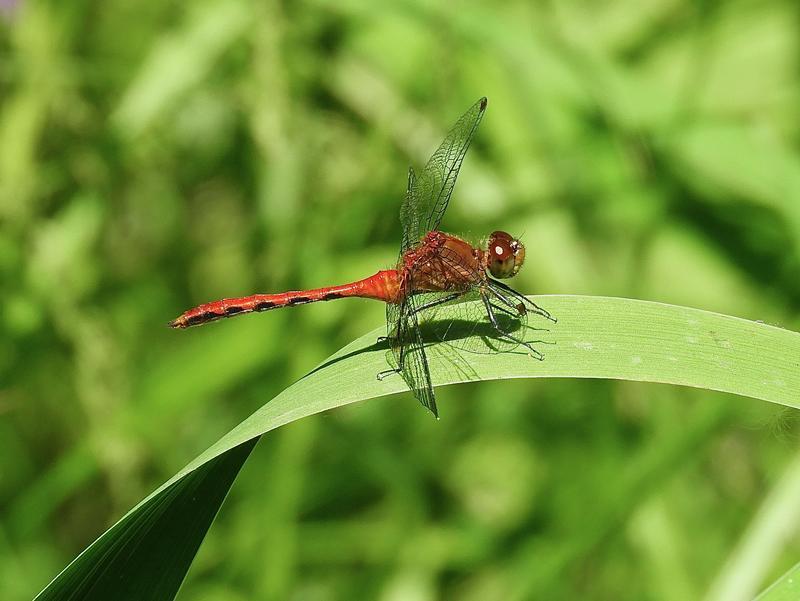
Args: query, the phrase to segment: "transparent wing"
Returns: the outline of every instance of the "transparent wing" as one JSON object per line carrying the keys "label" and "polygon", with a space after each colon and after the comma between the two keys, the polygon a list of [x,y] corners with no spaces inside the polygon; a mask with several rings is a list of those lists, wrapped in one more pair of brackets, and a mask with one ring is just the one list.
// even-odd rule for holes
{"label": "transparent wing", "polygon": [[448,205],[462,162],[487,105],[487,99],[484,97],[474,104],[456,123],[446,136],[443,142],[431,157],[420,175],[416,176],[412,168],[409,172],[409,176],[406,196],[401,207],[401,221],[403,232],[403,239],[401,253],[418,243],[427,232],[438,228]]}
{"label": "transparent wing", "polygon": [[388,358],[391,365],[400,372],[407,385],[416,398],[438,418],[438,412],[423,340],[417,319],[416,300],[413,296],[409,296],[399,305],[387,305],[387,322],[389,326],[388,335],[391,347]]}
{"label": "transparent wing", "polygon": [[[387,318],[390,346],[387,361],[399,371],[414,396],[438,418],[438,414],[425,345],[435,345],[429,348],[437,358],[446,360],[455,369],[469,371],[469,363],[460,358],[459,350],[474,353],[513,352],[528,337],[528,313],[506,295],[498,297],[488,280],[489,288],[483,290],[476,287],[463,292],[444,291],[417,293],[410,296],[400,305],[387,304]],[[494,314],[495,325],[491,323],[481,295],[486,296]]]}
{"label": "transparent wing", "polygon": [[405,251],[419,243],[422,236],[420,233],[420,216],[418,210],[418,203],[415,197],[414,190],[416,179],[415,173],[413,167],[409,167],[407,191],[401,207],[400,217],[402,229],[402,239],[400,253],[401,257]]}
{"label": "transparent wing", "polygon": [[[501,333],[524,339],[528,337],[528,315],[508,306],[490,294],[489,298],[499,331],[491,324],[479,290],[473,290],[463,294],[458,297],[425,310],[419,315],[420,327],[424,339],[433,342],[440,342],[455,349],[471,353],[486,354],[512,351],[521,345],[510,338],[504,337]],[[425,293],[419,296],[421,302],[429,302]]]}

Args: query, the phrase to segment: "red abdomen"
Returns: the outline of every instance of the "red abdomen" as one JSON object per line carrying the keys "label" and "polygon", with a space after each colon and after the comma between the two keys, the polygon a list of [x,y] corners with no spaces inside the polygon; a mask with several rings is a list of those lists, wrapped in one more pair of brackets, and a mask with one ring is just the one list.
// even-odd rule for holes
{"label": "red abdomen", "polygon": [[399,292],[398,275],[396,270],[384,270],[362,280],[343,285],[302,291],[294,291],[272,294],[257,294],[238,298],[224,299],[204,304],[185,312],[168,324],[174,328],[185,328],[206,323],[227,317],[320,301],[325,301],[348,297],[368,298],[393,303],[398,302]]}

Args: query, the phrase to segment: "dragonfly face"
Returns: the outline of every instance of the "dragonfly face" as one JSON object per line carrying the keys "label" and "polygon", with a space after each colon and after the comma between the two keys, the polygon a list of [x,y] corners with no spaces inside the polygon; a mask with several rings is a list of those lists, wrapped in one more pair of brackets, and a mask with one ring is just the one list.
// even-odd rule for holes
{"label": "dragonfly face", "polygon": [[525,248],[521,241],[502,231],[495,231],[490,235],[487,246],[486,253],[487,268],[494,277],[499,279],[510,278],[517,274],[524,262],[525,256]]}

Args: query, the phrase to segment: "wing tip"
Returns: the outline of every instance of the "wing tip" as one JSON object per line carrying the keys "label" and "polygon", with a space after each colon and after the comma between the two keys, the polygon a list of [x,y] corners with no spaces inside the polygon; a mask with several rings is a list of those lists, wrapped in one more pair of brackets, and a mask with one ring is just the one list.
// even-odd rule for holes
{"label": "wing tip", "polygon": [[486,108],[488,103],[488,98],[484,96],[478,101],[479,105],[479,109],[482,113]]}

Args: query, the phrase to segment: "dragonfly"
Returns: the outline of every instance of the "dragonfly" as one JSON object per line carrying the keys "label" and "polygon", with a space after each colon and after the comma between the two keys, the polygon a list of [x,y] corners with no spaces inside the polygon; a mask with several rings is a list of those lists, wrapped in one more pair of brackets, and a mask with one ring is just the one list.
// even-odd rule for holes
{"label": "dragonfly", "polygon": [[[389,347],[387,358],[391,368],[377,374],[378,380],[399,373],[417,399],[438,418],[438,411],[426,349],[425,325],[429,325],[434,343],[444,342],[467,350],[479,325],[488,326],[493,343],[483,347],[491,352],[524,348],[528,355],[540,361],[545,357],[525,336],[528,317],[531,313],[556,323],[550,313],[502,281],[517,275],[525,260],[525,247],[521,241],[504,231],[493,231],[482,245],[473,245],[464,239],[440,230],[440,225],[449,203],[461,166],[487,106],[487,98],[482,97],[458,119],[418,176],[410,167],[406,192],[400,211],[402,238],[399,258],[394,268],[382,270],[364,279],[336,286],[223,299],[200,305],[185,312],[168,324],[172,327],[182,329],[244,314],[350,297],[373,299],[386,303],[387,336],[381,338]],[[474,331],[453,335],[455,321],[474,326]],[[436,320],[443,308],[451,308],[446,320]]]}

